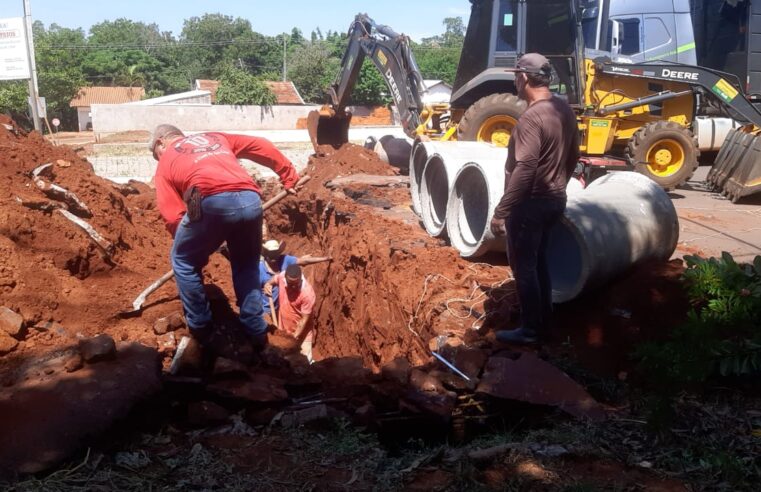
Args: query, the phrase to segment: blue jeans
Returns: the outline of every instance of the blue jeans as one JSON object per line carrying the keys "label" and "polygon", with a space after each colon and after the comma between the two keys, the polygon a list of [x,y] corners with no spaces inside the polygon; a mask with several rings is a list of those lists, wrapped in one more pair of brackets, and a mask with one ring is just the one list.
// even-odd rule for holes
{"label": "blue jeans", "polygon": [[261,201],[258,193],[251,191],[221,193],[202,198],[202,220],[191,223],[185,215],[176,231],[171,257],[173,267],[180,296],[191,333],[199,334],[211,327],[212,317],[210,306],[203,287],[202,271],[210,256],[226,241],[229,251],[234,287],[240,312],[240,320],[250,336],[263,340],[266,336],[266,324],[262,316],[262,302],[259,281],[259,260],[261,251],[262,223]]}
{"label": "blue jeans", "polygon": [[565,209],[565,200],[557,199],[530,199],[515,206],[511,211],[506,221],[507,247],[509,262],[515,278],[519,300],[523,327],[536,333],[548,330],[552,311],[552,293],[551,280],[546,257],[549,235],[552,228],[561,218]]}

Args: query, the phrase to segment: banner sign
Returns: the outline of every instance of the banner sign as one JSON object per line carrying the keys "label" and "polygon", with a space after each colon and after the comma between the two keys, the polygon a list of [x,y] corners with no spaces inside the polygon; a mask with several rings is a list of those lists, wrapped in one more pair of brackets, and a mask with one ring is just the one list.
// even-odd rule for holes
{"label": "banner sign", "polygon": [[31,75],[29,67],[24,25],[24,20],[21,16],[17,18],[8,18],[0,19],[0,80],[8,80],[29,79]]}

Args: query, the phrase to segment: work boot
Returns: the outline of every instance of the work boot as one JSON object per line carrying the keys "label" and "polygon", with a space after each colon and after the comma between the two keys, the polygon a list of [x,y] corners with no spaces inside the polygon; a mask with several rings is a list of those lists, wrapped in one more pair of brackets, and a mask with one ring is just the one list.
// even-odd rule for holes
{"label": "work boot", "polygon": [[512,330],[504,330],[496,331],[496,339],[502,343],[524,345],[530,345],[539,343],[539,334],[534,330],[522,327]]}

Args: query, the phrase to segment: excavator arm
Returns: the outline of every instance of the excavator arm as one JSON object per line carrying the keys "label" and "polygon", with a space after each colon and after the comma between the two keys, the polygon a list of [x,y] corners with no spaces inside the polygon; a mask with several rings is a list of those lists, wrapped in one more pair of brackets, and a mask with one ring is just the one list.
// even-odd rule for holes
{"label": "excavator arm", "polygon": [[348,141],[348,131],[351,115],[345,109],[358,78],[363,63],[366,57],[370,59],[384,78],[394,103],[399,111],[402,127],[408,135],[413,136],[420,123],[420,115],[423,108],[421,96],[425,89],[422,77],[411,49],[408,37],[397,33],[390,27],[377,24],[365,14],[357,14],[349,30],[349,42],[342,59],[340,71],[327,92],[329,103],[320,110],[310,113],[308,120],[308,127],[311,140],[315,146],[328,144],[337,147]]}

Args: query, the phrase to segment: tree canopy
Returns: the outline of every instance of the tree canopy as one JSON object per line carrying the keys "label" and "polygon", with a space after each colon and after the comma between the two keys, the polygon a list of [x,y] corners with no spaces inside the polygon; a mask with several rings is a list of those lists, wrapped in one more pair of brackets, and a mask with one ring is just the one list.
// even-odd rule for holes
{"label": "tree canopy", "polygon": [[[64,28],[54,23],[47,27],[38,21],[34,23],[33,32],[40,95],[46,98],[49,117],[61,118],[64,129],[76,126],[76,113],[68,104],[81,88],[89,85],[144,87],[147,98],[190,90],[195,79],[221,80],[219,102],[234,104],[270,104],[274,98],[262,81],[280,79],[285,65],[287,79],[292,80],[307,103],[324,103],[326,90],[338,75],[341,60],[347,45],[347,33],[316,29],[307,35],[297,28],[277,36],[266,36],[253,30],[251,22],[243,18],[212,13],[186,19],[179,37],[160,30],[157,24],[148,24],[123,18],[94,24],[89,30]],[[443,20],[444,33],[413,44],[413,51],[424,78],[439,79],[451,83],[454,79],[465,30],[462,18],[456,17]],[[390,103],[388,89],[382,76],[368,60],[364,62],[352,96],[352,104],[380,105]],[[28,109],[26,81],[1,81],[0,86],[0,111],[23,120]]]}

